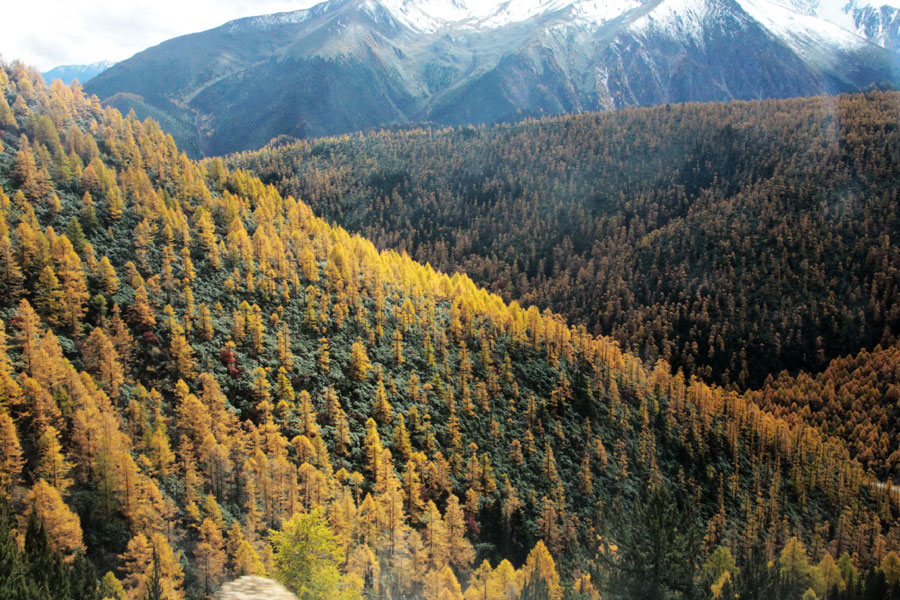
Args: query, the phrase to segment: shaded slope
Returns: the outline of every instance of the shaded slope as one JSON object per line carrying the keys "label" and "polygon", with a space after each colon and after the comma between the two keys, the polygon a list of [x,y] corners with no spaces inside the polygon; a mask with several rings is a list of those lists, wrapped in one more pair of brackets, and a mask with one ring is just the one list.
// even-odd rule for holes
{"label": "shaded slope", "polygon": [[900,323],[895,180],[900,176],[900,97],[896,93],[831,98],[664,107],[550,119],[512,127],[384,133],[352,138],[328,139],[233,156],[229,163],[247,168],[282,191],[303,198],[326,218],[370,238],[380,247],[401,250],[444,271],[462,271],[506,298],[547,306],[598,333],[608,334],[649,361],[661,356],[688,374],[745,387],[759,386],[771,372],[824,369],[830,359],[895,339]]}

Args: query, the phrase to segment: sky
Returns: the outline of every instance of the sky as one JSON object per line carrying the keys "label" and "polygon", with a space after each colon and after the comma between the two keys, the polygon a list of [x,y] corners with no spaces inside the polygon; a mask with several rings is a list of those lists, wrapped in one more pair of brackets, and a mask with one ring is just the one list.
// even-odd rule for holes
{"label": "sky", "polygon": [[144,49],[176,36],[212,28],[236,18],[307,8],[321,0],[21,0],[5,3],[0,24],[0,54],[7,62],[19,59],[44,71],[60,65],[93,63],[103,60],[121,61]]}

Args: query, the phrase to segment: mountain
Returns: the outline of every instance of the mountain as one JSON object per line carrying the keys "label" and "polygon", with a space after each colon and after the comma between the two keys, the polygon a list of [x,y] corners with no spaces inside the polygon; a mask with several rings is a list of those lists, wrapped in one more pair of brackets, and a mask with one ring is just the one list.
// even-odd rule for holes
{"label": "mountain", "polygon": [[100,61],[86,65],[64,65],[56,67],[42,74],[46,82],[50,82],[56,79],[60,79],[63,83],[67,85],[71,84],[77,78],[81,84],[85,83],[116,64],[114,61]]}
{"label": "mountain", "polygon": [[637,105],[809,95],[855,90],[898,79],[895,53],[831,22],[767,0],[602,0],[509,2],[481,4],[444,0],[330,0],[307,10],[237,20],[208,31],[176,38],[137,54],[88,83],[86,90],[119,109],[155,118],[192,155],[212,155],[261,146],[278,135],[305,138],[410,122],[431,121],[443,124],[492,123],[534,116]]}
{"label": "mountain", "polygon": [[820,18],[853,32],[880,46],[890,49],[896,54],[900,49],[900,4],[895,0],[850,0],[846,3],[842,0],[787,0],[787,5],[793,10],[802,14]]}
{"label": "mountain", "polygon": [[[226,578],[270,574],[310,598],[402,597],[429,600],[473,598],[629,599],[716,597],[825,598],[835,589],[848,599],[896,598],[900,542],[900,496],[850,459],[846,445],[803,423],[791,424],[759,409],[748,397],[674,374],[663,360],[648,366],[610,339],[592,336],[549,312],[504,301],[460,274],[446,275],[395,251],[386,251],[315,216],[308,205],[219,160],[190,161],[157,124],[104,108],[75,88],[46,85],[37,72],[17,63],[0,67],[0,561],[2,598],[210,598]],[[884,148],[859,147],[859,154],[877,156]]]}
{"label": "mountain", "polygon": [[859,5],[852,1],[848,6],[852,7],[852,12],[854,24],[859,32],[864,34],[867,38],[883,46],[891,49],[896,53],[900,52],[900,9],[896,6],[874,6],[865,4]]}

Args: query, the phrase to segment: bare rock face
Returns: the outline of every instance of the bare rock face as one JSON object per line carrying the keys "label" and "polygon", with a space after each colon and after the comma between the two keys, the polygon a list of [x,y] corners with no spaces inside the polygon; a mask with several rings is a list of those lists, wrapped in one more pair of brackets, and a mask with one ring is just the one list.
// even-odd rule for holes
{"label": "bare rock face", "polygon": [[250,576],[244,576],[234,581],[224,584],[217,597],[220,600],[296,600],[296,597],[280,584],[272,580],[260,577]]}

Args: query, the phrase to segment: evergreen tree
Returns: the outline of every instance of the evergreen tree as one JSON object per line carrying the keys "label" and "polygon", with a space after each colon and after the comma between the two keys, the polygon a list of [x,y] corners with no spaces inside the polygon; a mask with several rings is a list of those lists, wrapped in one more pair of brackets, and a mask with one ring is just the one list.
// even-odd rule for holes
{"label": "evergreen tree", "polygon": [[611,587],[620,590],[625,598],[652,600],[665,600],[674,596],[690,598],[694,592],[694,580],[700,556],[700,531],[694,519],[694,512],[683,497],[674,495],[666,486],[656,486],[649,489],[644,498],[639,499],[628,509],[619,511],[612,526],[611,536],[618,549],[616,553],[607,553],[612,580]]}

